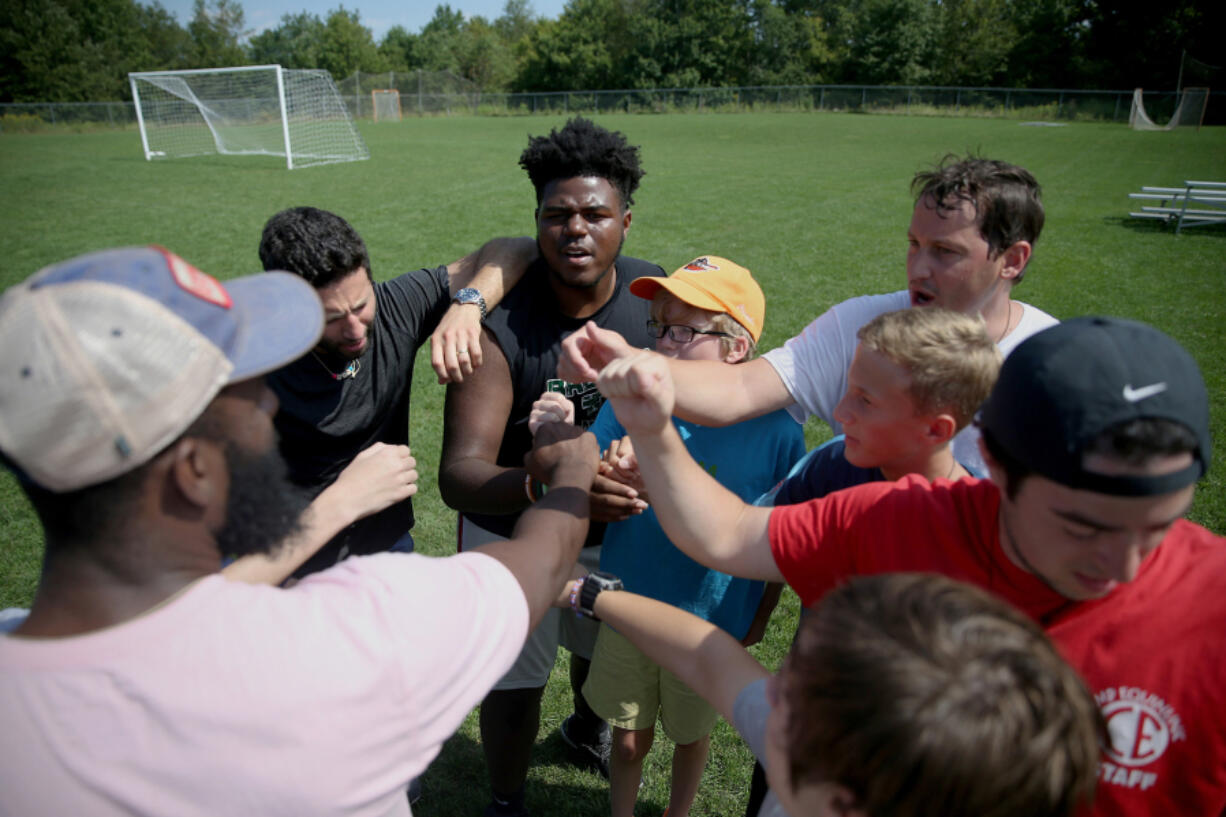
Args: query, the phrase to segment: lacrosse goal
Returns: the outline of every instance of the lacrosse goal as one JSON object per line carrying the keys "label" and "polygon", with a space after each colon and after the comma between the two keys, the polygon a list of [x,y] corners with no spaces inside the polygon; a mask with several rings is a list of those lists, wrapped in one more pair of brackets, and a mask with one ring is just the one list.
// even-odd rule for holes
{"label": "lacrosse goal", "polygon": [[389,90],[371,90],[372,102],[373,120],[377,122],[382,121],[401,121],[402,116],[400,102],[400,94],[398,90],[391,89]]}
{"label": "lacrosse goal", "polygon": [[1130,112],[1129,123],[1133,129],[1170,131],[1177,127],[1189,127],[1194,126],[1199,130],[1203,121],[1209,98],[1209,88],[1199,87],[1189,87],[1182,90],[1171,118],[1165,125],[1159,126],[1148,116],[1143,103],[1143,92],[1141,88],[1135,88]]}

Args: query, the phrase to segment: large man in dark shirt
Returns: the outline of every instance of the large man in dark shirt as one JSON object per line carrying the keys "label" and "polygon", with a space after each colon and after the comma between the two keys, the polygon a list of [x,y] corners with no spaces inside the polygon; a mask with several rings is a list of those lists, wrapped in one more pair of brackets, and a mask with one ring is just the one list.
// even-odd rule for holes
{"label": "large man in dark shirt", "polygon": [[[630,342],[649,347],[647,302],[629,294],[628,285],[635,277],[664,274],[661,267],[619,254],[631,222],[632,196],[642,176],[637,149],[621,136],[578,117],[547,136],[532,138],[520,161],[535,187],[538,259],[487,320],[481,342],[485,363],[477,373],[448,387],[439,486],[446,504],[460,511],[460,546],[466,548],[509,536],[519,514],[541,494],[541,487],[523,466],[532,442],[527,422],[533,401],[546,389],[564,392],[575,404],[577,425],[587,426],[604,402],[594,384],[565,384],[555,375],[562,338],[591,321],[624,334]],[[587,672],[596,629],[558,612],[535,630],[515,666],[482,702],[480,728],[494,796],[486,817],[525,816],[524,789],[531,749],[539,727],[540,700],[560,642],[572,650],[571,678],[576,710],[561,726],[562,738],[577,751],[584,752],[607,773],[608,728],[583,700],[579,691]],[[592,519],[613,520],[642,506],[629,489],[606,482],[602,497],[593,496]],[[580,560],[595,569],[597,548],[588,546]],[[586,544],[598,546],[602,531],[594,531]]]}

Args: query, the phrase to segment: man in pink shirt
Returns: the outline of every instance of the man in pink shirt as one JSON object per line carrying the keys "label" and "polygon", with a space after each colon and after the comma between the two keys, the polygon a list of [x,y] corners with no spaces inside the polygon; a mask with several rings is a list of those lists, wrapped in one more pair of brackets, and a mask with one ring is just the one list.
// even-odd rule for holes
{"label": "man in pink shirt", "polygon": [[598,462],[591,435],[552,436],[533,455],[551,471],[551,492],[521,519],[512,539],[445,559],[389,553],[353,559],[287,589],[229,581],[216,572],[222,554],[266,553],[305,537],[325,539],[343,523],[320,511],[302,515],[305,503],[288,488],[271,421],[278,405],[262,376],[312,349],[322,330],[323,309],[311,285],[287,273],[265,273],[220,283],[164,249],[152,247],[99,252],[45,269],[0,298],[0,337],[11,351],[0,368],[0,449],[38,512],[47,537],[43,573],[29,616],[13,634],[0,638],[0,800],[5,814],[409,815],[405,789],[517,656],[526,635],[568,579],[587,527],[588,491]]}

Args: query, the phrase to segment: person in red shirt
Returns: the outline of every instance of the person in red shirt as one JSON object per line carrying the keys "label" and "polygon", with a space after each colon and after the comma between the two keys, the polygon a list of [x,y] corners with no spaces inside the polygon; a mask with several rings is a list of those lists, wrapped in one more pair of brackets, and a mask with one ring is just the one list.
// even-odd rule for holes
{"label": "person in red shirt", "polygon": [[1226,807],[1226,703],[1219,691],[1226,682],[1226,651],[1219,634],[1226,613],[1226,539],[1183,519],[1210,461],[1207,391],[1194,359],[1169,337],[1145,324],[1090,316],[1050,327],[1022,343],[1008,358],[978,419],[990,480],[928,481],[916,477],[864,485],[800,505],[772,508],[750,507],[719,487],[689,457],[667,420],[674,407],[669,371],[648,354],[613,362],[601,373],[600,386],[633,439],[641,471],[660,522],[675,545],[704,565],[743,577],[789,582],[807,607],[851,576],[900,571],[931,571],[979,585],[1027,612],[1054,638],[1095,696],[1111,733],[1099,769],[1099,789],[1094,815],[1221,814]]}

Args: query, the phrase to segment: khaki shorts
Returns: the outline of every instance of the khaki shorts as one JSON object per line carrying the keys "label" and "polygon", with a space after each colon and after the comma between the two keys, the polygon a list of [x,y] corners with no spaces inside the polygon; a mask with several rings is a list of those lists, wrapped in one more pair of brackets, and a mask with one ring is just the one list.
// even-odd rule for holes
{"label": "khaki shorts", "polygon": [[654,727],[658,714],[668,738],[680,745],[690,744],[710,734],[718,719],[718,713],[709,703],[671,673],[653,662],[627,639],[606,625],[601,625],[590,672],[582,691],[585,698],[595,712],[614,726],[629,730],[642,730]]}
{"label": "khaki shorts", "polygon": [[[507,690],[544,687],[547,683],[556,660],[558,645],[583,658],[591,660],[600,624],[586,617],[577,617],[569,610],[552,608],[545,615],[538,626],[529,634],[522,650],[511,669],[493,686],[492,690]],[[505,541],[505,537],[499,536],[459,516],[459,540],[464,551],[495,541]],[[590,572],[599,568],[600,547],[588,547],[581,550],[578,562]]]}

